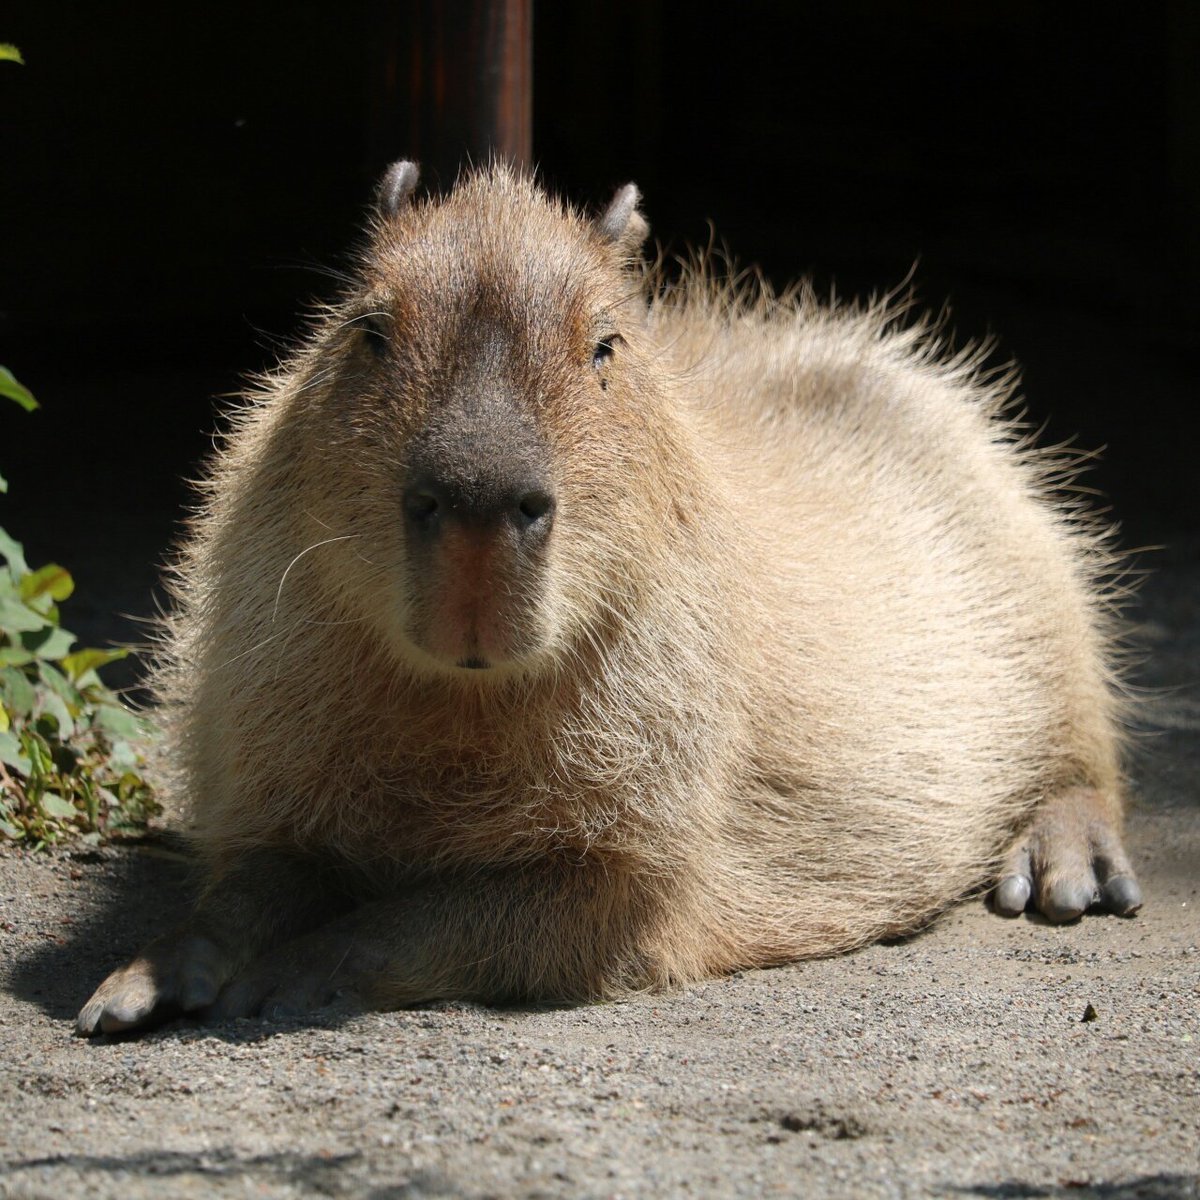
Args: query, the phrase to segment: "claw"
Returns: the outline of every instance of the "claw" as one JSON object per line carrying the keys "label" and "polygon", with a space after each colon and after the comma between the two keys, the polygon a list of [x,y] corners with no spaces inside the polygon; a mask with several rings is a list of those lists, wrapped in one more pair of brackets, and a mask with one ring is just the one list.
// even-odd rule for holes
{"label": "claw", "polygon": [[1131,916],[1141,908],[1143,899],[1140,887],[1135,879],[1128,875],[1117,875],[1107,880],[1102,889],[1102,901],[1107,910],[1119,916]]}
{"label": "claw", "polygon": [[1090,907],[1096,897],[1096,890],[1094,884],[1075,880],[1059,880],[1042,897],[1039,907],[1044,916],[1050,921],[1056,923],[1063,923],[1077,919]]}
{"label": "claw", "polygon": [[1032,893],[1032,881],[1029,876],[1022,874],[1013,874],[1002,879],[996,888],[993,897],[993,907],[998,914],[1008,917],[1015,917],[1024,912]]}

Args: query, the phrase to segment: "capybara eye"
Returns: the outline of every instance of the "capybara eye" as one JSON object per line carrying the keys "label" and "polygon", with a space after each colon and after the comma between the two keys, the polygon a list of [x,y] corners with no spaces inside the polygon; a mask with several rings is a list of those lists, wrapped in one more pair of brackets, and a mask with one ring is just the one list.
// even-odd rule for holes
{"label": "capybara eye", "polygon": [[614,353],[615,346],[623,340],[619,334],[614,334],[600,340],[596,345],[593,354],[592,365],[596,368],[602,367],[607,361],[611,359]]}
{"label": "capybara eye", "polygon": [[357,319],[356,323],[362,331],[363,340],[374,356],[383,357],[387,351],[390,340],[390,331],[388,319],[385,314],[372,312],[363,315]]}

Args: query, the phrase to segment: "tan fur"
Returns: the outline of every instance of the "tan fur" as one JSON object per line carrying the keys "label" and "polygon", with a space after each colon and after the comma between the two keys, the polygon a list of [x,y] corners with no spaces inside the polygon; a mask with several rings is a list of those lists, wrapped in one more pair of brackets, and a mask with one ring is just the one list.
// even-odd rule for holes
{"label": "tan fur", "polygon": [[[464,180],[445,201],[408,204],[375,228],[358,288],[325,317],[304,346],[248,399],[217,459],[174,587],[178,602],[159,679],[183,797],[215,879],[248,847],[300,847],[344,862],[366,897],[411,889],[419,911],[422,881],[511,875],[527,887],[562,888],[554,922],[516,946],[499,939],[471,970],[383,968],[382,1004],[437,994],[560,996],[604,995],[836,951],[916,928],[949,903],[991,881],[1003,853],[1043,800],[1085,787],[1119,808],[1118,714],[1106,577],[1113,566],[1104,535],[1060,496],[1062,457],[1036,452],[1006,417],[1013,380],[985,376],[975,355],[948,357],[928,330],[902,327],[887,304],[829,309],[802,290],[782,299],[711,282],[702,264],[669,289],[581,215],[558,206],[518,175],[498,167]],[[438,610],[417,612],[406,579],[397,483],[409,442],[445,398],[448,372],[475,356],[482,376],[504,379],[546,439],[559,504],[540,593],[498,597],[495,620],[523,653],[491,672],[455,671],[415,644],[408,630],[438,624]],[[375,369],[361,345],[365,312],[382,313],[394,331],[388,368]],[[449,945],[488,939],[469,903],[449,901]],[[590,362],[595,339],[617,331],[624,340],[599,371]]]}

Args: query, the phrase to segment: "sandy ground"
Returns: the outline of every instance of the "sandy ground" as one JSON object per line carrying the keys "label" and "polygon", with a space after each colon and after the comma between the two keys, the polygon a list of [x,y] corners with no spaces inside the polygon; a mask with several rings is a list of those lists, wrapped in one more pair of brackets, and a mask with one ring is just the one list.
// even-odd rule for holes
{"label": "sandy ground", "polygon": [[1091,916],[1065,927],[996,918],[978,901],[959,906],[923,935],[840,958],[722,980],[678,994],[568,1010],[493,1010],[459,1004],[398,1013],[345,1016],[312,1027],[244,1021],[208,1028],[183,1021],[137,1041],[74,1039],[72,1017],[102,975],[183,907],[188,863],[162,841],[81,856],[0,854],[0,1197],[206,1196],[523,1197],[763,1196],[1200,1197],[1200,787],[1200,555],[1195,541],[1163,559],[1139,614],[1151,656],[1141,678],[1158,689],[1147,698],[1133,771],[1131,843],[1149,902],[1134,920]]}

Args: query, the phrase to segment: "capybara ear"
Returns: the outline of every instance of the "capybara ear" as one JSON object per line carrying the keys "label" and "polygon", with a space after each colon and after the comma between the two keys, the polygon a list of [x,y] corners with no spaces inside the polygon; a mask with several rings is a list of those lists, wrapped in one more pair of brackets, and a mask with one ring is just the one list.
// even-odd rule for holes
{"label": "capybara ear", "polygon": [[605,238],[617,245],[629,255],[636,253],[649,234],[649,225],[638,209],[641,196],[636,184],[628,183],[618,189],[604,212],[596,221],[596,227]]}
{"label": "capybara ear", "polygon": [[381,215],[386,219],[394,218],[399,211],[407,205],[419,181],[419,166],[411,160],[401,160],[394,163],[389,167],[381,180],[376,192],[376,203]]}

